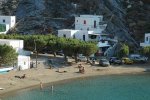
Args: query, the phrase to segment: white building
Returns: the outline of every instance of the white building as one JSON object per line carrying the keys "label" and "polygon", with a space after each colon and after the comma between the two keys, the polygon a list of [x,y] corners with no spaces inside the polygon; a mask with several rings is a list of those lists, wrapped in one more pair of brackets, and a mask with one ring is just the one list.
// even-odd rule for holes
{"label": "white building", "polygon": [[144,43],[140,43],[140,46],[144,47],[149,46],[150,46],[150,33],[146,33],[145,35],[145,39]]}
{"label": "white building", "polygon": [[17,68],[18,66],[17,70],[20,66],[20,70],[30,69],[30,56],[20,55],[19,54],[18,58]]}
{"label": "white building", "polygon": [[21,51],[23,49],[24,45],[23,40],[19,40],[7,39],[0,39],[0,44],[2,45],[7,44],[5,45],[11,46],[15,49],[18,54],[20,50]]}
{"label": "white building", "polygon": [[91,15],[80,15],[80,17],[75,17],[75,30],[70,29],[66,29],[58,30],[58,37],[72,38],[77,39],[84,41],[96,41],[98,42],[97,46],[99,47],[102,54],[107,50],[110,46],[108,42],[108,35],[103,33],[104,29],[105,30],[107,26],[103,20],[103,16]]}
{"label": "white building", "polygon": [[19,66],[21,70],[28,69],[30,68],[30,55],[29,57],[30,52],[26,51],[23,50],[24,46],[24,44],[23,40],[19,40],[5,39],[0,39],[0,45],[5,45],[3,44],[10,46],[14,47],[12,48],[15,49],[18,54],[18,58],[16,66],[18,70]]}
{"label": "white building", "polygon": [[106,28],[107,26],[107,24],[103,24],[103,16],[89,15],[82,15],[79,17],[75,17],[75,30],[70,29],[66,29],[58,30],[58,37],[74,38],[77,39],[85,41],[99,41],[100,38],[101,40],[103,36],[102,33]]}
{"label": "white building", "polygon": [[79,17],[75,17],[75,30],[81,30],[94,31],[94,33],[102,33],[102,31],[104,31],[107,25],[108,24],[103,24],[103,16],[89,15],[82,15]]}
{"label": "white building", "polygon": [[16,17],[14,16],[0,16],[0,34],[6,34],[10,28],[14,27],[16,23]]}

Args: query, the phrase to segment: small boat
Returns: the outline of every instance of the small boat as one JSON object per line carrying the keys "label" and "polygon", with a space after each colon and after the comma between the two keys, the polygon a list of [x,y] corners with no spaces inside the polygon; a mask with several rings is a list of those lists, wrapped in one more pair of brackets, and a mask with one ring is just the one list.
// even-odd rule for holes
{"label": "small boat", "polygon": [[0,68],[0,74],[4,74],[14,69],[12,68],[14,67],[10,67],[8,68]]}
{"label": "small boat", "polygon": [[13,70],[13,67],[8,67],[10,68],[2,68],[1,67],[0,72],[10,72],[8,71]]}

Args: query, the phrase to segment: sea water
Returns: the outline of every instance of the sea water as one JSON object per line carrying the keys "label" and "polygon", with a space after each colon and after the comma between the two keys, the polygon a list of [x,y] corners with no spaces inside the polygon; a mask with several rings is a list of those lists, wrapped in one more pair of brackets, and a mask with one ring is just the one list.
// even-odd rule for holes
{"label": "sea water", "polygon": [[88,78],[86,78],[76,79],[72,81],[62,82],[58,84],[53,84],[53,92],[51,89],[51,85],[48,86],[41,90],[39,88],[28,90],[19,91],[16,93],[6,98],[3,98],[3,100],[150,100],[150,74],[143,74],[141,75],[117,75],[103,76],[99,76]]}

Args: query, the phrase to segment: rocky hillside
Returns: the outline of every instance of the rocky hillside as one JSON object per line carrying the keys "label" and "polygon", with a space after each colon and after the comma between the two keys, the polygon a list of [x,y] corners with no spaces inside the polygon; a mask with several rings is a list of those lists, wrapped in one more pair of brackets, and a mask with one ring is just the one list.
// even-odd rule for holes
{"label": "rocky hillside", "polygon": [[[16,15],[17,17],[17,23],[15,27],[9,32],[11,33],[32,34],[43,34],[52,33],[57,34],[56,30],[58,29],[67,28],[73,28],[74,26],[74,16],[77,16],[81,14],[100,14],[104,15],[104,19],[108,26],[105,32],[111,35],[115,36],[120,40],[126,42],[127,42],[132,45],[136,45],[137,44],[135,40],[132,38],[137,38],[135,34],[139,34],[143,36],[143,34],[147,31],[145,30],[149,31],[147,26],[149,19],[148,20],[149,12],[149,1],[147,0],[142,0],[144,1],[138,0],[0,0],[0,14],[7,15]],[[145,16],[144,18],[141,16]]]}
{"label": "rocky hillside", "polygon": [[132,0],[127,2],[126,2],[124,6],[125,7],[127,8],[127,14],[125,19],[130,31],[132,32],[132,36],[137,40],[142,41],[144,38],[144,33],[149,32],[150,32],[150,0]]}

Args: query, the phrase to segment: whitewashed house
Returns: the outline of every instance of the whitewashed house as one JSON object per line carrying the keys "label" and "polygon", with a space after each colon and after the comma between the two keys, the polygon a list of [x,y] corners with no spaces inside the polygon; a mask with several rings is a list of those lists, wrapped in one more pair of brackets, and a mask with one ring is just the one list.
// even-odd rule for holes
{"label": "whitewashed house", "polygon": [[58,37],[72,38],[77,39],[84,41],[94,41],[98,42],[97,46],[101,49],[98,50],[103,53],[107,50],[110,46],[107,39],[108,39],[108,34],[104,34],[103,31],[106,29],[107,25],[103,20],[103,16],[101,15],[97,16],[99,15],[80,15],[80,17],[75,17],[75,29],[66,29],[58,30]]}
{"label": "whitewashed house", "polygon": [[106,28],[107,24],[104,24],[103,20],[103,16],[91,15],[80,15],[80,17],[75,17],[75,30],[82,30],[93,31],[94,33],[98,33],[98,34],[102,33],[102,30],[103,32]]}
{"label": "whitewashed house", "polygon": [[150,33],[145,33],[145,39],[144,43],[140,43],[140,46],[144,47],[149,46],[150,46]]}
{"label": "whitewashed house", "polygon": [[14,16],[0,16],[0,34],[6,34],[9,30],[11,28],[15,26],[16,22],[16,17]]}
{"label": "whitewashed house", "polygon": [[19,69],[23,70],[31,68],[30,67],[30,55],[29,57],[30,53],[30,52],[23,50],[24,46],[24,41],[23,40],[19,40],[7,39],[0,39],[0,45],[5,45],[3,44],[10,46],[14,47],[12,48],[15,49],[18,54],[18,59],[16,64],[16,68]]}
{"label": "whitewashed house", "polygon": [[77,39],[85,41],[99,41],[99,39],[101,39],[103,37],[102,32],[106,29],[107,25],[108,24],[104,24],[103,20],[103,16],[91,15],[82,15],[79,17],[75,17],[75,28],[74,30],[70,29],[66,29],[58,30],[58,37],[62,37],[71,38]]}

